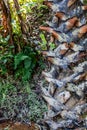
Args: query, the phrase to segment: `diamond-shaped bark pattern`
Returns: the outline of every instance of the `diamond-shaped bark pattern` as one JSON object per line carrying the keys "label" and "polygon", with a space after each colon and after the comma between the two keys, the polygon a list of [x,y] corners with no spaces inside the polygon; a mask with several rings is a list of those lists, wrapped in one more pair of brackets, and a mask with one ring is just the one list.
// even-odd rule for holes
{"label": "diamond-shaped bark pattern", "polygon": [[45,99],[48,105],[48,111],[45,115],[44,120],[44,122],[49,128],[46,129],[55,130],[72,130],[70,129],[77,130],[85,130],[87,127],[87,37],[87,28],[86,19],[87,5],[85,5],[79,0],[49,0],[44,2],[44,4],[48,6],[52,12],[51,15],[53,15],[52,21],[47,22],[48,26],[47,27],[41,26],[40,27],[41,30],[46,31],[51,35],[51,39],[53,39],[53,42],[57,45],[56,49],[47,51],[42,51],[42,54],[46,56],[48,61],[52,63],[52,68],[50,72],[42,72],[45,78],[49,83],[48,89],[44,88],[42,88],[42,95],[44,99]]}

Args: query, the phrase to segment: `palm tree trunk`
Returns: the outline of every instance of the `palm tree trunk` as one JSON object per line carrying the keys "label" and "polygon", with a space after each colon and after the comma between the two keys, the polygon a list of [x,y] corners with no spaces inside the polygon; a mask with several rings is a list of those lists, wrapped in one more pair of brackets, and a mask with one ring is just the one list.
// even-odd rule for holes
{"label": "palm tree trunk", "polygon": [[13,45],[13,41],[12,32],[11,17],[10,9],[9,5],[9,1],[7,0],[2,0],[0,1],[2,12],[2,20],[4,21],[2,21],[4,29],[4,33],[3,36],[6,37],[9,35],[10,37],[10,42],[8,42],[12,45]]}
{"label": "palm tree trunk", "polygon": [[43,3],[46,5],[50,8],[52,12],[49,14],[51,14],[53,18],[51,22],[48,22],[48,26],[44,27],[45,26],[40,26],[41,31],[46,31],[53,37],[54,41],[52,41],[56,44],[56,48],[53,50],[42,51],[42,54],[46,56],[47,60],[51,62],[52,68],[53,69],[49,72],[44,71],[43,73],[42,73],[46,80],[49,84],[48,89],[43,87],[42,90],[42,95],[43,97],[46,101],[48,105],[48,111],[45,115],[44,122],[49,127],[46,129],[55,130],[69,130],[73,129],[74,130],[79,129],[77,130],[82,130],[87,128],[87,27],[85,13],[87,10],[87,6],[83,5],[81,1],[79,0],[48,0]]}
{"label": "palm tree trunk", "polygon": [[14,3],[18,17],[21,29],[22,35],[23,35],[23,39],[25,43],[28,43],[28,28],[26,24],[25,24],[22,16],[20,12],[20,7],[18,1],[19,0],[13,0],[14,2]]}

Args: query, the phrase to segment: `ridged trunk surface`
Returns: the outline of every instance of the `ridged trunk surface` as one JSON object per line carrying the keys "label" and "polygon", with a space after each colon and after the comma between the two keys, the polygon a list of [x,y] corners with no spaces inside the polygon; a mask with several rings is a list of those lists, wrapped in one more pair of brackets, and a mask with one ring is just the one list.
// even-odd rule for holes
{"label": "ridged trunk surface", "polygon": [[51,62],[52,63],[52,67],[50,72],[42,72],[42,73],[47,81],[49,82],[49,86],[45,88],[43,86],[42,89],[42,95],[46,101],[48,105],[48,112],[45,114],[43,122],[48,126],[47,129],[54,130],[84,130],[87,128],[87,31],[86,16],[87,6],[83,4],[80,0],[49,0],[44,2],[44,4],[48,6],[51,9],[50,14],[53,16],[52,21],[48,22],[48,26],[45,27],[41,26],[40,27],[41,30],[49,32],[52,39],[50,40],[56,44],[56,49],[42,52],[47,58],[47,60]]}

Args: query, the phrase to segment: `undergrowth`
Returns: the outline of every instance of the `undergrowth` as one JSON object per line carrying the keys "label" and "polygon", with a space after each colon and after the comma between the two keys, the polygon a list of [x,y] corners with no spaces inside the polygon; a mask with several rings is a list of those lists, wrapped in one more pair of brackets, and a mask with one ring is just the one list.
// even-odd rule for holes
{"label": "undergrowth", "polygon": [[[21,51],[17,53],[14,53],[12,52],[14,47],[13,46],[9,46],[7,40],[5,44],[4,44],[1,42],[0,45],[1,43],[0,54],[0,77],[2,77],[6,78],[10,75],[11,75],[16,79],[17,79],[21,80],[25,82],[26,81],[31,80],[32,77],[35,72],[35,70],[39,67],[41,69],[45,68],[45,65],[43,61],[44,60],[41,55],[39,51],[37,50],[34,49],[36,48],[29,46],[31,45],[27,45],[23,47],[22,47]],[[0,40],[4,39],[3,40],[5,43],[5,38],[3,38]]]}
{"label": "undergrowth", "polygon": [[[27,24],[29,24],[29,30],[30,36],[28,40],[28,44],[23,43],[22,35],[20,29],[16,13],[13,11],[11,15],[12,15],[12,22],[13,32],[12,32],[14,44],[12,46],[9,42],[10,36],[4,37],[0,33],[0,117],[19,121],[26,122],[33,121],[37,122],[36,121],[42,118],[43,114],[46,110],[47,108],[44,102],[42,101],[40,92],[38,96],[34,91],[35,87],[36,89],[35,83],[33,83],[34,88],[32,88],[31,81],[33,77],[34,74],[41,74],[41,70],[45,68],[44,59],[41,54],[40,50],[46,48],[46,46],[44,42],[45,38],[43,34],[38,37],[39,29],[39,24],[44,24],[43,15],[44,11],[48,13],[46,7],[41,4],[37,4],[32,2],[30,3],[28,2],[24,4],[23,0],[21,4],[21,9],[24,13],[22,14],[24,19],[25,20],[27,19],[23,16],[25,16],[25,12],[29,19]],[[39,41],[41,37],[41,39],[43,43],[42,47],[40,42],[40,45],[41,49],[37,48]],[[14,11],[13,3],[11,3],[11,10],[13,9]],[[27,5],[28,3],[28,7],[27,9]]]}
{"label": "undergrowth", "polygon": [[[18,79],[25,82],[31,80],[31,79],[37,68],[38,66],[40,69],[40,70],[45,68],[44,62],[43,62],[44,60],[41,55],[41,54],[40,50],[44,48],[42,47],[45,46],[45,42],[43,46],[40,44],[40,48],[38,48],[39,44],[39,42],[38,42],[40,38],[36,34],[39,29],[36,28],[38,23],[38,28],[39,28],[39,22],[37,23],[35,24],[34,20],[37,21],[39,20],[41,22],[43,18],[43,11],[44,11],[46,7],[45,7],[41,4],[35,1],[33,2],[27,2],[25,1],[21,3],[21,9],[27,9],[27,6],[23,7],[22,7],[24,2],[25,4],[23,5],[29,4],[28,7],[30,10],[29,9],[26,15],[32,20],[28,20],[29,28],[31,27],[32,30],[29,33],[31,34],[28,40],[28,44],[23,43],[22,34],[21,35],[19,24],[17,20],[14,24],[14,22],[12,22],[13,28],[13,35],[14,43],[15,44],[11,45],[9,43],[10,36],[9,35],[6,37],[4,38],[0,33],[0,77],[7,78],[8,78],[9,75],[13,76],[16,79]],[[16,14],[12,12],[12,17],[13,21],[15,20],[15,16]],[[44,36],[43,38],[42,36],[42,42],[44,42]],[[13,3],[11,3],[11,8],[13,7]],[[35,37],[36,39],[33,38]],[[33,11],[34,9],[34,13]],[[15,25],[15,29],[14,27]],[[36,43],[37,41],[37,45]],[[31,3],[33,4],[30,4]],[[36,49],[37,48],[39,49]]]}
{"label": "undergrowth", "polygon": [[0,115],[6,119],[15,120],[20,121],[27,123],[29,123],[29,121],[33,121],[37,122],[38,120],[42,118],[43,114],[47,109],[46,104],[45,106],[44,100],[43,102],[40,96],[39,96],[34,92],[31,89],[32,86],[27,82],[25,83],[27,84],[22,84],[22,83],[18,81],[16,83],[12,78],[9,80],[4,80],[0,81]]}

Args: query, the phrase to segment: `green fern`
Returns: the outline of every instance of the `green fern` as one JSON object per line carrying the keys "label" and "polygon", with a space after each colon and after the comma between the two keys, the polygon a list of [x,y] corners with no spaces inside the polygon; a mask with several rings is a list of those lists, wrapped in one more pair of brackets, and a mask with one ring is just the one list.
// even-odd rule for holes
{"label": "green fern", "polygon": [[15,71],[16,78],[20,78],[22,75],[22,80],[25,81],[31,78],[32,74],[34,71],[34,69],[37,63],[37,58],[36,60],[37,53],[30,47],[25,47],[22,52],[18,53],[15,57],[14,60],[14,69],[16,72]]}

